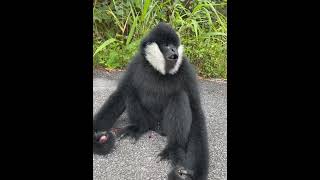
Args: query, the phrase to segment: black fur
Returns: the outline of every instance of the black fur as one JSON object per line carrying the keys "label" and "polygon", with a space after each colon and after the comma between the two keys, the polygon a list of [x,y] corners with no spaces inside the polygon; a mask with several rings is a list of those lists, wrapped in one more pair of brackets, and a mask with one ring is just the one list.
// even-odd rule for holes
{"label": "black fur", "polygon": [[[168,142],[167,147],[158,155],[163,159],[170,159],[174,167],[168,176],[168,180],[180,180],[184,179],[203,180],[207,179],[208,169],[208,151],[206,125],[203,111],[201,105],[196,77],[196,73],[186,57],[184,57],[178,72],[172,75],[170,74],[163,75],[154,69],[145,58],[144,48],[151,42],[155,42],[160,46],[170,43],[178,47],[180,43],[179,39],[174,30],[167,24],[161,23],[141,42],[141,48],[129,65],[125,74],[115,91],[104,104],[100,110],[94,117],[93,129],[94,133],[94,140],[96,139],[96,132],[109,131],[117,119],[126,109],[128,113],[129,120],[132,125],[127,130],[126,134],[137,139],[144,133],[150,130],[155,130],[162,134],[167,136]],[[108,153],[113,146],[108,145],[104,146],[94,141],[93,145],[94,152],[103,152]]]}

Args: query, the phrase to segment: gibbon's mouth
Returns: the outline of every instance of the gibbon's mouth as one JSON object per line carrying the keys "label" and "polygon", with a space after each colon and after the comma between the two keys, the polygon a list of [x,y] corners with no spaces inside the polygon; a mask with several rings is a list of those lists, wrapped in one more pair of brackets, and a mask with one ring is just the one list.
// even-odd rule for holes
{"label": "gibbon's mouth", "polygon": [[176,61],[178,59],[178,55],[174,54],[170,56],[169,55],[168,60],[172,61]]}

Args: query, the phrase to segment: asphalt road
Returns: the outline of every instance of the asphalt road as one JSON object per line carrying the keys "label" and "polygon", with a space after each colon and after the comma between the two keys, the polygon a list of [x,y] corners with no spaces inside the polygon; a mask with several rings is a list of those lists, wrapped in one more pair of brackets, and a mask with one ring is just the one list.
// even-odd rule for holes
{"label": "asphalt road", "polygon": [[[116,142],[115,150],[111,153],[105,156],[93,155],[93,180],[165,180],[168,173],[171,167],[169,163],[165,162],[156,163],[156,157],[166,145],[166,138],[159,135],[153,132],[147,132],[136,144],[132,144],[129,139],[125,139]],[[200,84],[201,98],[202,103],[207,122],[208,129],[209,147],[210,158],[209,177],[210,180],[227,180],[227,86],[226,82],[201,80]],[[108,73],[102,70],[94,70],[93,81],[93,108],[95,112],[115,89],[119,78],[123,74],[118,72],[112,73]],[[124,113],[117,122],[115,126],[120,127],[126,124],[126,114]]]}

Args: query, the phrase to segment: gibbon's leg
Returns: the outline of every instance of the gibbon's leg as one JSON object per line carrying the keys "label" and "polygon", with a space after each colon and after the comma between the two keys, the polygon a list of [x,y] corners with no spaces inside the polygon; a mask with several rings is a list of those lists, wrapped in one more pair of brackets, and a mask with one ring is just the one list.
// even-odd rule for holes
{"label": "gibbon's leg", "polygon": [[136,96],[132,95],[133,96],[128,97],[127,105],[127,109],[130,125],[125,128],[125,129],[122,133],[122,137],[126,137],[128,136],[132,138],[136,141],[146,132],[152,128],[153,124],[154,117],[148,111],[145,107],[142,106],[139,100]]}
{"label": "gibbon's leg", "polygon": [[178,164],[183,160],[185,155],[185,151],[187,147],[188,140],[192,119],[191,109],[189,103],[188,96],[183,92],[176,95],[173,95],[170,99],[168,105],[165,110],[162,125],[162,127],[167,136],[168,143],[165,149],[158,155],[163,159],[170,159],[173,164]]}
{"label": "gibbon's leg", "polygon": [[168,106],[164,114],[164,127],[166,132],[168,136],[168,143],[166,147],[159,155],[162,159],[169,159],[172,163],[174,167],[172,171],[168,175],[168,180],[190,180],[194,179],[199,180],[203,180],[207,179],[207,172],[208,160],[206,128],[204,123],[203,118],[202,112],[198,113],[193,113],[188,96],[184,92],[173,97],[170,101]]}

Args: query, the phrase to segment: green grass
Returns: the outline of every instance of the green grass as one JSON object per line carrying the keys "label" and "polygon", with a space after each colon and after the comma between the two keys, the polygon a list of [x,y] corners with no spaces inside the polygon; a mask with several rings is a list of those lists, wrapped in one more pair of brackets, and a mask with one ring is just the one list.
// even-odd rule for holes
{"label": "green grass", "polygon": [[121,69],[125,67],[139,47],[140,40],[151,29],[161,21],[169,23],[175,28],[180,37],[185,49],[185,53],[189,58],[192,64],[196,66],[199,74],[203,77],[210,78],[222,78],[226,79],[227,73],[227,18],[224,14],[227,4],[227,0],[218,1],[204,0],[196,0],[190,4],[186,4],[187,0],[183,2],[178,0],[174,1],[170,0],[129,0],[125,1],[121,0],[104,0],[103,2],[99,1],[95,1],[93,10],[94,16],[93,34],[94,38],[93,54],[94,66],[100,66],[110,69]]}

